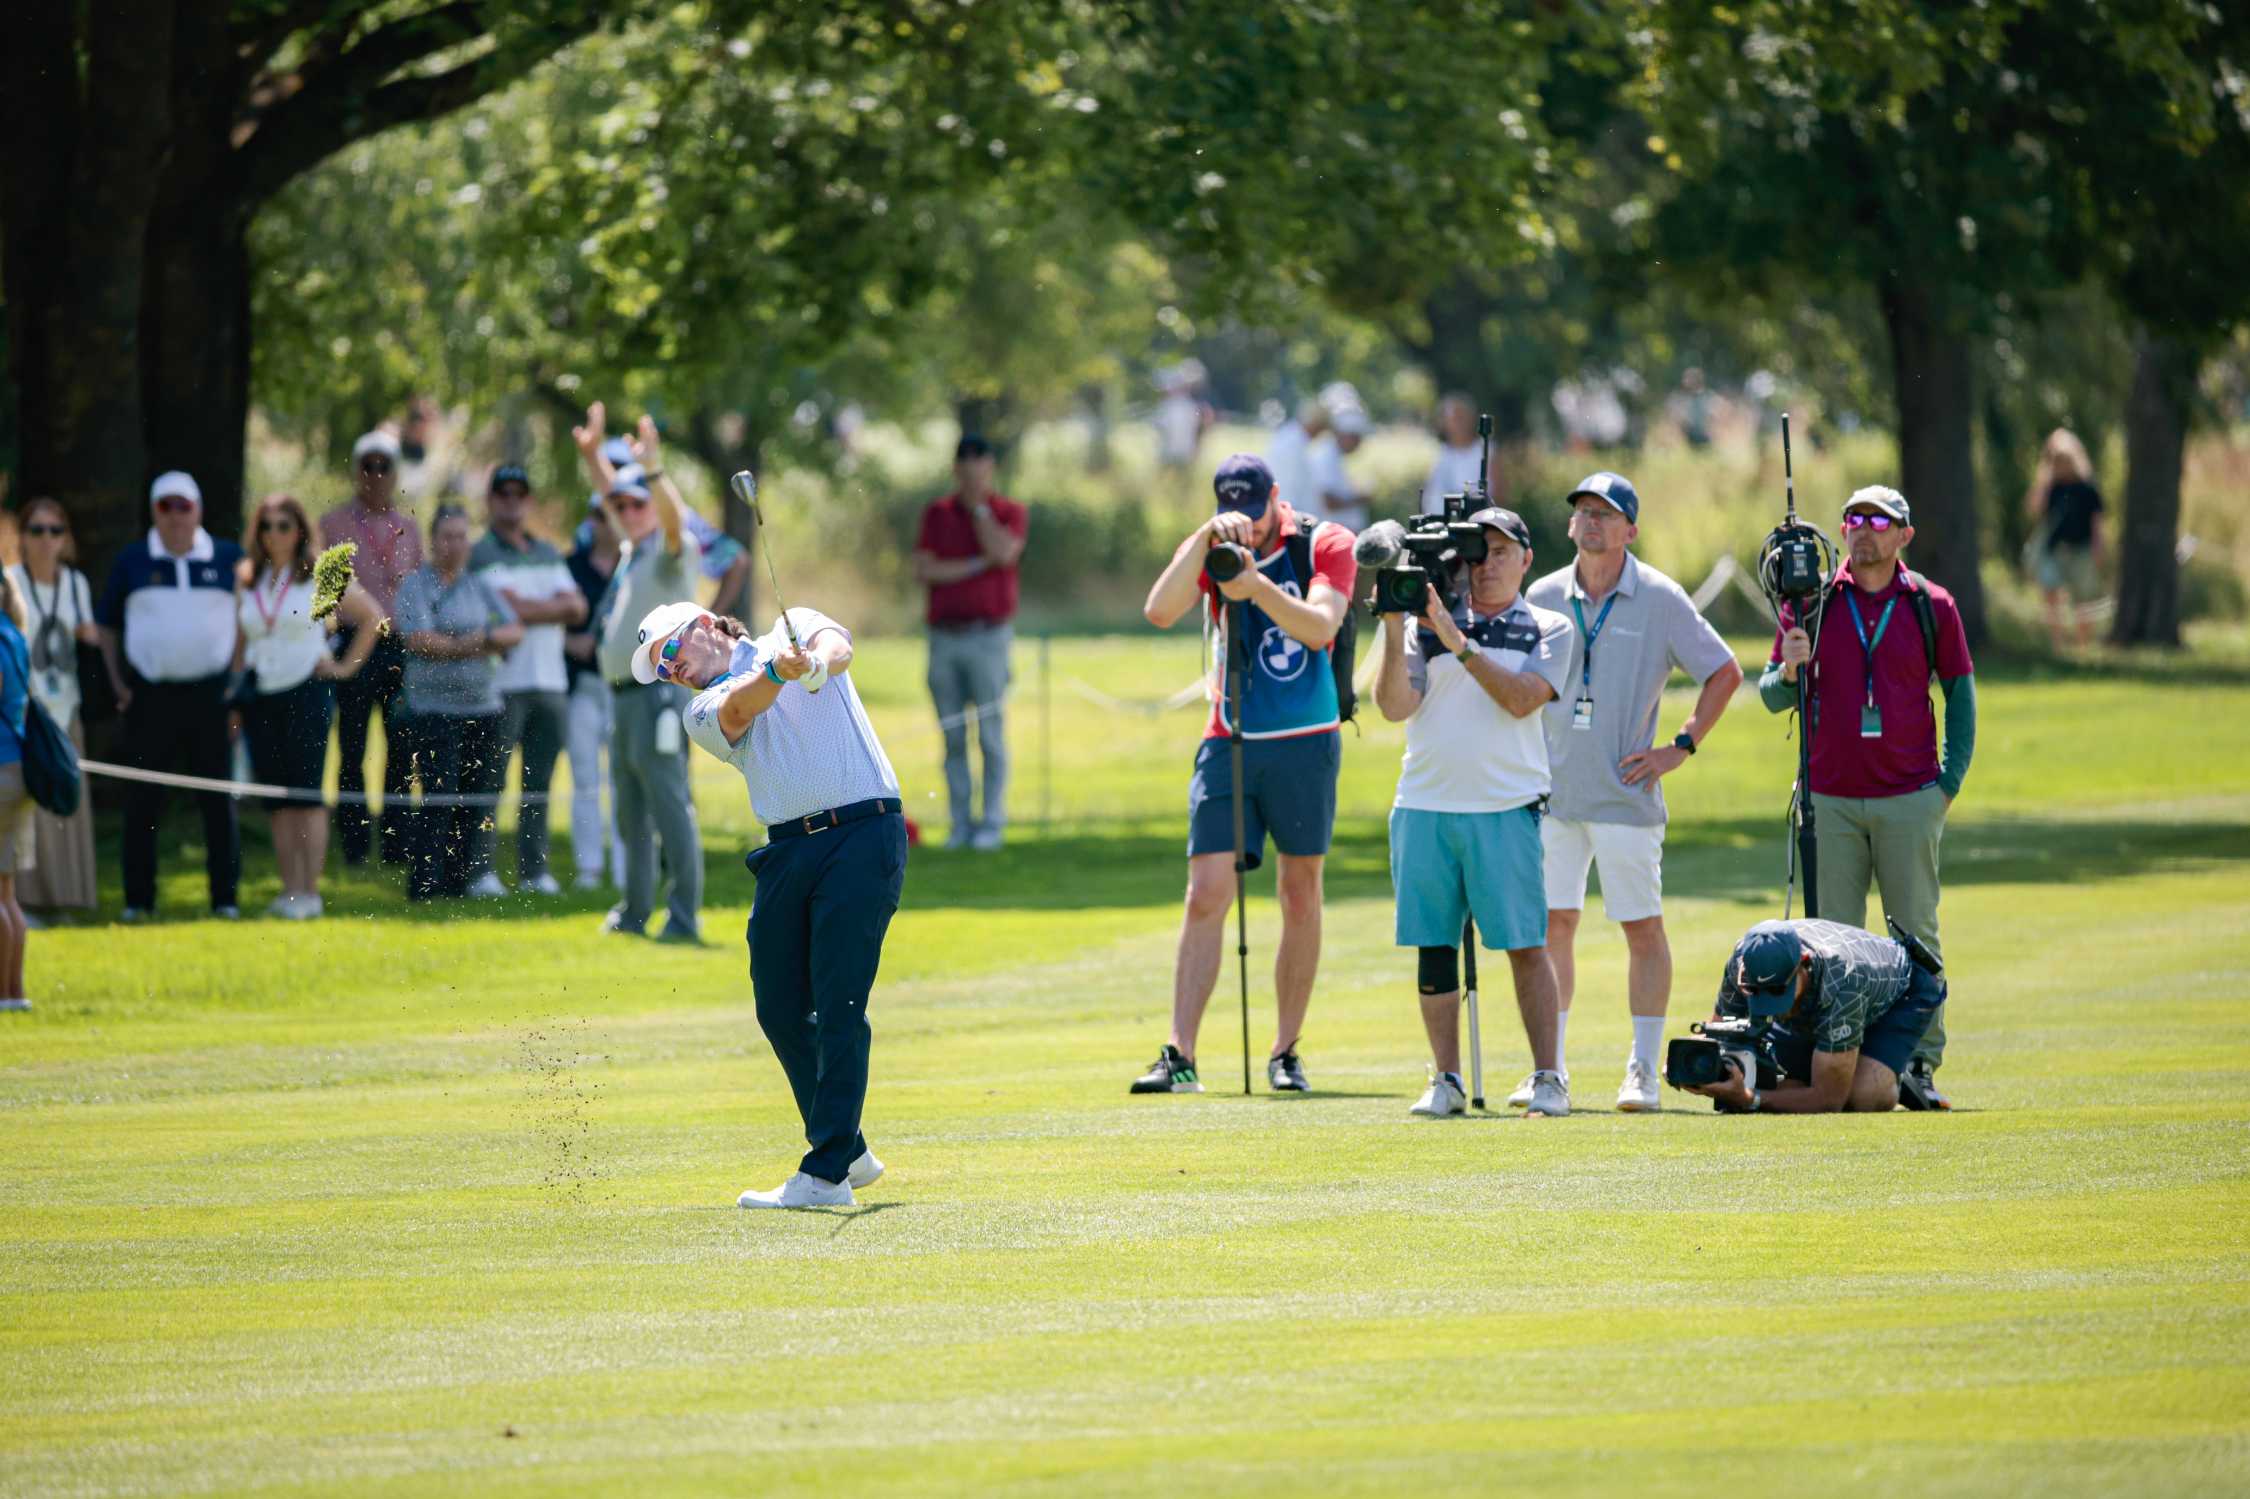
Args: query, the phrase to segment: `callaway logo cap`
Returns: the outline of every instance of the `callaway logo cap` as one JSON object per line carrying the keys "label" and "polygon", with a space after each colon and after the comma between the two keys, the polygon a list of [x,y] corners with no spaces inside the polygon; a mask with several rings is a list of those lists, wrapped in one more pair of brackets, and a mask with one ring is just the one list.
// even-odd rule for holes
{"label": "callaway logo cap", "polygon": [[1632,484],[1624,476],[1608,471],[1601,471],[1588,476],[1566,496],[1566,505],[1573,505],[1581,495],[1592,495],[1604,500],[1632,523],[1637,524],[1639,505],[1637,493]]}
{"label": "callaway logo cap", "polygon": [[647,613],[640,622],[635,653],[632,659],[632,671],[636,682],[650,684],[658,680],[655,667],[655,650],[708,612],[693,603],[678,602],[660,606]]}
{"label": "callaway logo cap", "polygon": [[1239,453],[1226,458],[1218,467],[1214,479],[1218,511],[1238,511],[1256,520],[1265,514],[1275,486],[1273,475],[1264,461],[1255,455]]}

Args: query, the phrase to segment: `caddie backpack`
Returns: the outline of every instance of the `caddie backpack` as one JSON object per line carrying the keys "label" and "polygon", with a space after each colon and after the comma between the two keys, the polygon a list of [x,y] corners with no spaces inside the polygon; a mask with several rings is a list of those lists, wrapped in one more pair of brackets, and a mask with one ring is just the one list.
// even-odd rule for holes
{"label": "caddie backpack", "polygon": [[[1340,723],[1353,721],[1356,709],[1354,678],[1356,659],[1357,614],[1347,600],[1347,608],[1331,645],[1331,665],[1334,676]],[[1312,537],[1322,522],[1310,516],[1298,516],[1296,529],[1284,539],[1295,575],[1305,580],[1308,593],[1310,580],[1315,576],[1312,558]]]}
{"label": "caddie backpack", "polygon": [[1933,606],[1924,580],[1902,565],[1900,571],[1909,587],[1914,610],[1924,640],[1931,678],[1936,678],[1938,674],[1937,628]]}

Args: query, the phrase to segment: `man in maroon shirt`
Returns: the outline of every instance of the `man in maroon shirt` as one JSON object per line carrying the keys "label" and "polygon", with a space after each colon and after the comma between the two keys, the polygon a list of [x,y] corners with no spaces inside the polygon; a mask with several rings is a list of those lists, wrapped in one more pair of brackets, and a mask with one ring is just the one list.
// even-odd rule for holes
{"label": "man in maroon shirt", "polygon": [[[1843,509],[1846,560],[1810,633],[1786,609],[1759,695],[1771,712],[1795,707],[1797,675],[1812,663],[1810,781],[1816,841],[1818,917],[1864,928],[1869,883],[1879,886],[1885,911],[1934,953],[1939,953],[1939,849],[1948,809],[1962,786],[1973,752],[1976,719],[1973,667],[1957,606],[1947,590],[1904,569],[1899,558],[1914,535],[1908,501],[1894,489],[1874,485],[1855,492]],[[1941,1004],[1901,1080],[1901,1097],[1911,1108],[1948,1108],[1933,1079],[1946,1043]],[[1929,690],[1934,676],[1945,700],[1943,760]]]}
{"label": "man in maroon shirt", "polygon": [[[363,864],[370,852],[371,830],[366,805],[353,799],[366,790],[364,764],[372,716],[381,709],[385,750],[381,856],[386,863],[406,862],[405,815],[409,799],[410,739],[401,730],[404,651],[387,626],[359,674],[335,684],[340,758],[337,824],[345,863]],[[354,499],[321,517],[322,545],[355,543],[354,577],[380,608],[387,625],[402,580],[422,565],[421,537],[415,518],[394,505],[402,450],[396,435],[380,428],[362,435],[353,446]]]}
{"label": "man in maroon shirt", "polygon": [[[1012,622],[1018,605],[1018,564],[1028,531],[1026,508],[994,491],[994,450],[983,437],[967,433],[958,443],[954,468],[957,490],[925,507],[914,553],[915,576],[930,589],[926,617],[930,633],[928,683],[944,731],[951,826],[946,847],[996,850],[1002,845],[1008,760],[1004,732],[1003,701],[1011,674]],[[982,817],[973,812],[967,731],[973,719],[983,768]]]}

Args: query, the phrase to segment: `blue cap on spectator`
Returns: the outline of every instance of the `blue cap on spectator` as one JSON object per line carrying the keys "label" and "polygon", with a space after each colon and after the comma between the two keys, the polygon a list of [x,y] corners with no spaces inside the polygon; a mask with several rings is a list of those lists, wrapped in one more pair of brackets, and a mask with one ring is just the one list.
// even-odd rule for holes
{"label": "blue cap on spectator", "polygon": [[1745,994],[1784,994],[1793,991],[1795,972],[1803,956],[1802,942],[1787,923],[1768,921],[1753,926],[1736,947],[1731,965],[1735,989]]}
{"label": "blue cap on spectator", "polygon": [[489,485],[489,491],[497,493],[503,485],[510,483],[522,484],[528,492],[532,487],[528,471],[523,465],[510,463],[497,466],[492,474]]}
{"label": "blue cap on spectator", "polygon": [[624,436],[615,436],[606,440],[601,447],[602,456],[616,469],[637,465],[638,460],[630,439]]}
{"label": "blue cap on spectator", "polygon": [[627,496],[644,500],[653,498],[647,484],[644,470],[636,464],[629,464],[615,471],[610,494]]}
{"label": "blue cap on spectator", "polygon": [[1275,487],[1273,475],[1263,460],[1252,454],[1238,453],[1227,458],[1219,466],[1213,480],[1219,511],[1239,511],[1254,520],[1263,518]]}
{"label": "blue cap on spectator", "polygon": [[1601,471],[1588,476],[1566,496],[1566,504],[1573,504],[1580,495],[1592,495],[1602,499],[1625,516],[1629,522],[1637,524],[1639,505],[1637,494],[1632,484],[1624,476],[1608,471]]}

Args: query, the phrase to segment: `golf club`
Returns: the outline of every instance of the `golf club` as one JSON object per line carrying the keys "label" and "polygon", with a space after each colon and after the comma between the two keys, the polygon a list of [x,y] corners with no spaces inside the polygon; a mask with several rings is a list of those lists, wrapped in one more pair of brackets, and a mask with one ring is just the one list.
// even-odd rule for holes
{"label": "golf club", "polygon": [[734,472],[729,481],[730,488],[738,500],[750,511],[760,551],[766,563],[778,613],[792,648],[801,652],[803,648],[778,587],[778,581],[771,554],[771,545],[758,501],[757,479],[750,470]]}

